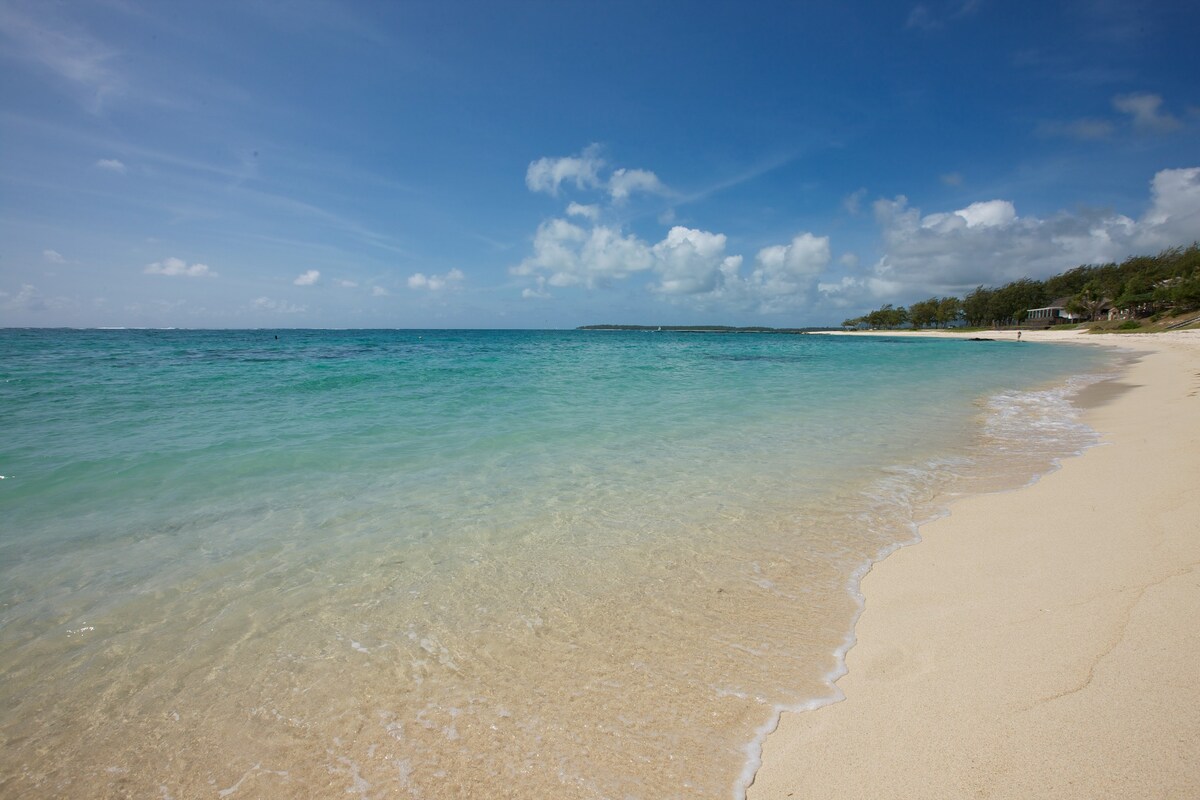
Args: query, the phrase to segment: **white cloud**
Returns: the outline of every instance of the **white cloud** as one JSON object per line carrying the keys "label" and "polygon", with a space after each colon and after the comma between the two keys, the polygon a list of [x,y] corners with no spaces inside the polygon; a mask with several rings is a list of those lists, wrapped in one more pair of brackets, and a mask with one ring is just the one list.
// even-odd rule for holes
{"label": "white cloud", "polygon": [[599,225],[586,229],[560,218],[543,222],[534,238],[533,253],[510,271],[515,275],[535,277],[538,286],[522,290],[523,298],[548,297],[546,287],[584,286],[589,289],[609,287],[642,273],[653,277],[649,290],[665,298],[703,308],[729,308],[769,312],[785,310],[803,305],[810,298],[819,273],[830,264],[829,238],[805,233],[797,236],[788,244],[762,249],[751,274],[744,277],[739,273],[745,259],[740,255],[726,253],[727,237],[723,234],[674,225],[662,240],[653,244],[609,226]]}
{"label": "white cloud", "polygon": [[[599,220],[592,206],[570,205],[567,218],[545,219],[534,234],[531,253],[509,272],[530,282],[520,290],[524,299],[549,299],[551,288],[582,287],[593,291],[644,277],[640,286],[669,302],[705,310],[782,313],[817,304],[841,308],[903,299],[909,295],[964,294],[979,284],[997,285],[1026,276],[1040,278],[1083,264],[1116,261],[1129,255],[1192,242],[1200,229],[1200,168],[1159,171],[1151,183],[1150,207],[1139,220],[1105,210],[1062,212],[1044,218],[1020,216],[1013,201],[999,198],[970,203],[961,208],[924,214],[903,196],[875,201],[873,208],[881,235],[883,256],[874,264],[860,265],[857,253],[845,252],[834,262],[830,237],[802,231],[789,242],[760,248],[752,262],[727,250],[729,242],[725,234],[677,225],[670,227],[660,241],[647,240]],[[848,212],[866,197],[862,189],[845,198]],[[427,289],[435,280],[418,273],[409,284]]]}
{"label": "white cloud", "polygon": [[652,247],[652,251],[655,261],[654,268],[660,280],[652,289],[663,294],[686,295],[715,291],[718,287],[722,277],[721,268],[725,260],[726,236],[676,225],[670,229],[666,238]]}
{"label": "white cloud", "polygon": [[1170,114],[1160,110],[1163,101],[1160,95],[1145,93],[1136,94],[1120,95],[1113,98],[1113,105],[1116,110],[1130,115],[1135,129],[1146,132],[1167,133],[1182,127],[1180,121]]}
{"label": "white cloud", "polygon": [[20,289],[15,295],[0,290],[0,308],[7,310],[27,310],[38,311],[46,309],[46,305],[37,289],[31,284],[22,284]]}
{"label": "white cloud", "polygon": [[544,274],[551,286],[563,287],[582,284],[590,288],[608,285],[613,281],[623,279],[634,273],[650,269],[654,262],[649,246],[633,235],[624,235],[617,229],[602,225],[597,225],[588,230],[562,219],[551,219],[542,223],[535,234],[533,254],[511,270],[516,275]]}
{"label": "white cloud", "polygon": [[1151,183],[1152,206],[1143,218],[1135,239],[1141,249],[1156,249],[1189,244],[1200,237],[1200,168],[1162,170],[1155,175]]}
{"label": "white cloud", "polygon": [[527,299],[547,299],[552,296],[546,289],[546,280],[543,276],[539,276],[536,280],[536,287],[528,287],[522,290],[522,298]]}
{"label": "white cloud", "polygon": [[270,299],[264,296],[254,300],[252,304],[255,309],[267,311],[275,313],[287,314],[301,313],[307,311],[307,306],[288,303],[287,301]]}
{"label": "white cloud", "polygon": [[310,269],[301,274],[293,281],[294,285],[301,286],[310,286],[316,284],[320,276],[320,272],[314,269]]}
{"label": "white cloud", "polygon": [[387,289],[381,286],[373,286],[372,289],[372,296],[378,297],[387,296],[390,294]]}
{"label": "white cloud", "polygon": [[439,291],[448,287],[453,287],[459,284],[465,279],[465,275],[460,270],[455,268],[442,275],[426,275],[422,273],[416,273],[409,277],[407,282],[410,289],[419,290]]}
{"label": "white cloud", "polygon": [[47,263],[58,264],[66,264],[66,259],[61,254],[54,250],[49,249],[42,251],[43,258]]}
{"label": "white cloud", "polygon": [[763,311],[779,311],[805,303],[817,282],[818,277],[828,266],[831,260],[830,241],[828,237],[818,237],[806,232],[797,236],[787,245],[777,245],[761,249],[756,259],[757,265],[749,277],[749,282]]}
{"label": "white cloud", "polygon": [[977,202],[953,212],[931,214],[920,219],[921,227],[942,232],[949,232],[960,228],[991,227],[1007,225],[1016,220],[1016,212],[1011,202],[1000,200]]}
{"label": "white cloud", "polygon": [[861,188],[844,197],[842,204],[844,209],[851,215],[856,215],[860,213],[861,209],[861,204],[867,193],[867,188]]}
{"label": "white cloud", "polygon": [[526,176],[526,185],[532,191],[557,195],[561,184],[565,182],[573,182],[578,189],[598,187],[601,183],[598,173],[605,163],[599,156],[599,145],[593,143],[583,150],[579,155],[559,158],[544,157],[529,164]]}
{"label": "white cloud", "polygon": [[576,216],[583,217],[594,222],[597,221],[600,215],[600,207],[594,204],[586,205],[575,202],[571,202],[568,206],[566,212],[570,216]]}
{"label": "white cloud", "polygon": [[344,288],[355,288],[359,285],[356,281],[341,279],[335,279],[334,282],[337,286]]}
{"label": "white cloud", "polygon": [[53,4],[33,3],[19,9],[16,4],[0,3],[0,30],[9,41],[8,54],[34,64],[55,74],[66,84],[83,89],[87,96],[86,105],[92,112],[99,112],[108,96],[121,93],[125,86],[125,79],[112,65],[120,53],[83,31],[65,14],[54,20],[55,10]]}
{"label": "white cloud", "polygon": [[609,179],[609,191],[614,203],[621,203],[628,199],[633,192],[640,191],[661,194],[666,192],[666,188],[654,173],[646,170],[621,168],[614,171]]}
{"label": "white cloud", "polygon": [[124,163],[116,159],[100,159],[94,164],[98,168],[107,171],[123,174],[127,171]]}
{"label": "white cloud", "polygon": [[973,203],[963,209],[957,210],[955,214],[965,219],[968,227],[990,227],[1006,225],[1012,223],[1016,218],[1015,208],[1011,202],[1003,200],[993,200]]}
{"label": "white cloud", "polygon": [[195,277],[217,277],[218,273],[211,270],[208,265],[198,263],[190,265],[178,258],[172,257],[147,265],[144,270],[145,274],[156,274],[170,276]]}
{"label": "white cloud", "polygon": [[[665,195],[671,193],[654,172],[642,169],[616,168],[605,177],[602,173],[606,166],[605,160],[600,157],[600,146],[592,143],[578,155],[563,157],[544,157],[530,163],[526,175],[526,185],[530,190],[557,196],[563,184],[573,185],[578,190],[598,190],[606,192],[610,201],[616,205],[621,205],[637,192]],[[571,202],[566,214],[596,221],[600,214],[600,206]]]}
{"label": "white cloud", "polygon": [[1093,210],[1063,212],[1044,218],[1019,216],[1011,201],[999,200],[976,203],[955,211],[923,215],[903,197],[877,201],[874,207],[883,238],[885,252],[861,285],[881,297],[895,297],[899,293],[962,294],[979,284],[998,285],[1027,276],[1039,279],[1082,264],[1115,262],[1131,255],[1191,243],[1200,227],[1200,168],[1161,170],[1151,182],[1151,206],[1139,221],[1111,211]]}

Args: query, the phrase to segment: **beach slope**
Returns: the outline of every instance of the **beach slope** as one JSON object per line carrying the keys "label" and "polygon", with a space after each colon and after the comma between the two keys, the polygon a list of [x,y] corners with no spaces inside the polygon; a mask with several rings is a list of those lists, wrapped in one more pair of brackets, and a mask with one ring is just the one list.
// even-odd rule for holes
{"label": "beach slope", "polygon": [[1064,463],[1061,469],[1020,490],[965,499],[952,506],[950,516],[921,527],[922,543],[898,551],[874,568],[862,582],[865,606],[839,687],[846,699],[808,713],[786,714],[764,745],[763,765],[748,793],[750,800],[777,798],[1200,798],[1200,523],[1200,332],[1154,336],[1086,338],[1141,351],[1142,356],[1117,383],[1092,394],[1086,418],[1106,443]]}

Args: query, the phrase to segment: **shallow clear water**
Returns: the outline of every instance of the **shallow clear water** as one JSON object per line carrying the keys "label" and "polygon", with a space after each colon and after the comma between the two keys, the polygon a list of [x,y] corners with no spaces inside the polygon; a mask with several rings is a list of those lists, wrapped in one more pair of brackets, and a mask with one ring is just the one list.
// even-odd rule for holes
{"label": "shallow clear water", "polygon": [[740,793],[759,731],[780,709],[827,696],[857,609],[856,576],[865,563],[913,537],[913,526],[953,493],[1017,486],[1092,441],[1067,402],[1069,376],[1105,370],[1105,356],[1084,348],[912,339],[618,332],[348,331],[5,331],[0,334],[0,788],[4,796],[98,796],[726,797]]}

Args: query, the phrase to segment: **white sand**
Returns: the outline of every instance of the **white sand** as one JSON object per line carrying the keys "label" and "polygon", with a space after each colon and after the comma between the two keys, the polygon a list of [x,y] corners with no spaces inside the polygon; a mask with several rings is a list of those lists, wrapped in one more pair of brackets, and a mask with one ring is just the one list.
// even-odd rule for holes
{"label": "white sand", "polygon": [[[921,528],[923,543],[900,550],[874,568],[862,583],[866,605],[840,686],[846,700],[811,712],[786,715],[764,746],[764,762],[748,798],[1200,798],[1200,331],[1167,334],[1086,336],[1070,332],[1025,333],[1030,340],[1063,339],[1135,349],[1145,353],[1122,380],[1131,388],[1085,415],[1107,444],[1094,448],[1023,490],[964,499],[952,506],[950,516]],[[1010,339],[1012,332],[973,334]]]}

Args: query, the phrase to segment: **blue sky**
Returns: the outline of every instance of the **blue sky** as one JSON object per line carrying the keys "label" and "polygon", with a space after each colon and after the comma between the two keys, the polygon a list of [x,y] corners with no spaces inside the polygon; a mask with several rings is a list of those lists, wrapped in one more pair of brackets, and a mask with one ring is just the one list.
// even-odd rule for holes
{"label": "blue sky", "polygon": [[239,327],[570,327],[593,322],[828,325],[886,302],[901,303],[1190,243],[1200,237],[1200,8],[1195,3],[930,1],[921,3],[447,2],[0,0],[0,325]]}

